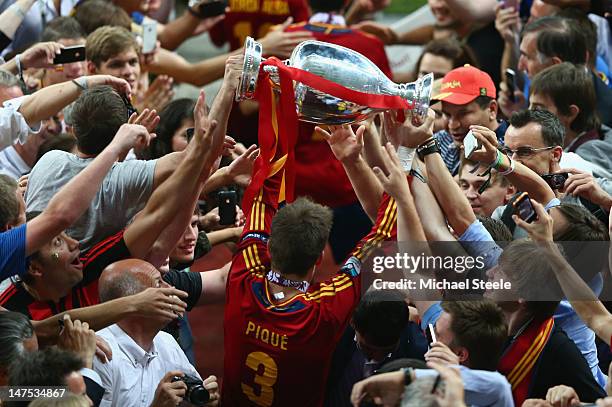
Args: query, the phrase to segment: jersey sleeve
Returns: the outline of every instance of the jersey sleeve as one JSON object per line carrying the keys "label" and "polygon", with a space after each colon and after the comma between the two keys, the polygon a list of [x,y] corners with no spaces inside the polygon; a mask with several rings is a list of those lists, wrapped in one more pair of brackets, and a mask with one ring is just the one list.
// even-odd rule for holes
{"label": "jersey sleeve", "polygon": [[115,235],[110,237],[95,245],[81,256],[81,261],[83,265],[83,278],[79,285],[84,287],[97,280],[107,266],[118,261],[131,258],[131,254],[128,249],[123,238],[124,231],[123,230]]}
{"label": "jersey sleeve", "polygon": [[[369,233],[359,242],[349,258],[344,264],[337,275],[327,282],[315,285],[306,295],[307,299],[320,302],[324,314],[334,323],[346,324],[361,296],[361,267],[367,257],[372,250],[390,237],[397,218],[397,206],[393,198],[386,196],[382,201],[378,211],[379,215],[375,224]],[[338,330],[338,337],[342,334],[342,330]]]}

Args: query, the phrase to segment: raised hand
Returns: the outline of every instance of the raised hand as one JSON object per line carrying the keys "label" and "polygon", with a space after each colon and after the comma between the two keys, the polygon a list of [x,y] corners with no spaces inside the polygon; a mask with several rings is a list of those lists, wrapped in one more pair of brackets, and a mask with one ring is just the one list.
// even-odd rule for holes
{"label": "raised hand", "polygon": [[451,351],[449,347],[444,344],[440,342],[434,342],[428,352],[425,353],[425,360],[428,362],[432,362],[442,364],[450,365],[454,365],[459,364],[459,357]]}
{"label": "raised hand", "polygon": [[55,42],[43,42],[34,45],[25,51],[20,55],[20,61],[23,69],[32,68],[49,68],[53,66],[54,58],[59,54],[64,47],[62,44]]}
{"label": "raised hand", "polygon": [[496,7],[496,12],[495,27],[500,34],[500,35],[507,44],[518,44],[520,29],[520,21],[519,12],[510,7],[506,7],[500,2]]}
{"label": "raised hand", "polygon": [[435,113],[432,109],[428,109],[427,115],[423,123],[419,125],[415,125],[412,121],[411,115],[409,111],[404,111],[404,122],[398,121],[398,116],[397,111],[393,110],[384,112],[383,117],[383,136],[397,148],[401,145],[410,148],[415,148],[422,144],[433,137],[433,127],[435,119]]}
{"label": "raised hand", "polygon": [[365,126],[360,126],[355,134],[350,125],[345,125],[341,126],[329,126],[329,132],[320,127],[315,127],[315,130],[319,136],[323,137],[329,144],[335,157],[342,162],[356,161],[359,157],[364,146],[363,137],[365,130]]}
{"label": "raised hand", "polygon": [[498,146],[498,141],[495,132],[483,126],[473,125],[469,127],[475,137],[479,142],[482,147],[474,151],[470,157],[471,161],[477,161],[488,165],[496,161],[498,152],[497,148]]}
{"label": "raised hand", "polygon": [[512,218],[518,227],[525,229],[533,242],[553,242],[553,218],[549,215],[541,204],[534,199],[530,199],[532,205],[537,215],[537,219],[531,223],[527,223],[516,215],[513,215]]}
{"label": "raised hand", "polygon": [[566,172],[570,174],[564,185],[562,192],[574,196],[580,196],[604,208],[609,211],[612,206],[612,197],[607,192],[603,190],[592,175],[586,172],[572,168],[559,170],[559,172]]}
{"label": "raised hand", "polygon": [[123,124],[119,129],[112,141],[110,145],[116,147],[118,150],[119,155],[125,154],[131,149],[143,149],[149,146],[151,136],[148,131],[144,126],[137,124]]}
{"label": "raised hand", "polygon": [[373,171],[387,193],[401,203],[406,197],[410,196],[410,191],[407,179],[405,173],[395,149],[390,142],[382,150],[383,159],[386,164],[389,174],[387,176],[380,167],[374,167]]}
{"label": "raised hand", "polygon": [[546,400],[554,407],[569,407],[580,406],[581,404],[579,397],[576,392],[573,388],[565,385],[558,385],[548,389],[546,396]]}
{"label": "raised hand", "polygon": [[259,155],[259,150],[256,145],[252,145],[227,166],[228,175],[233,182],[242,187],[246,187],[250,183],[255,161]]}
{"label": "raised hand", "polygon": [[186,310],[187,304],[180,299],[186,299],[188,295],[186,292],[177,289],[173,287],[166,288],[149,288],[137,294],[133,295],[131,303],[135,310],[135,314],[144,318],[151,318],[160,317],[172,320],[183,314]]}
{"label": "raised hand", "polygon": [[156,137],[155,131],[160,120],[160,118],[155,109],[151,110],[146,108],[139,114],[133,113],[128,120],[128,124],[136,124],[144,126],[147,130],[152,138]]}
{"label": "raised hand", "polygon": [[89,328],[88,322],[82,322],[78,320],[72,321],[69,314],[65,314],[63,320],[63,328],[59,335],[58,346],[63,349],[71,351],[78,355],[83,361],[86,368],[92,368],[93,358],[96,351],[96,339],[95,332]]}
{"label": "raised hand", "polygon": [[172,99],[174,95],[173,86],[173,78],[166,75],[160,75],[150,84],[142,96],[142,99],[135,103],[139,110],[143,110],[148,107],[151,110],[161,111]]}
{"label": "raised hand", "polygon": [[96,86],[107,85],[113,87],[118,93],[122,95],[126,95],[128,98],[131,97],[132,90],[128,82],[123,79],[110,75],[94,75],[90,76],[85,76],[87,84],[89,88]]}

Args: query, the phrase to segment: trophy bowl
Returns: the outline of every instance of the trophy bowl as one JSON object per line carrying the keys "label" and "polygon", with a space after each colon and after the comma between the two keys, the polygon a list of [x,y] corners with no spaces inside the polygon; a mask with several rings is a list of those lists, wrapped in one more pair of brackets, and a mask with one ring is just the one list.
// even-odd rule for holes
{"label": "trophy bowl", "polygon": [[[433,75],[429,74],[412,83],[396,84],[384,75],[376,65],[363,55],[345,47],[320,41],[309,40],[301,43],[294,49],[290,58],[284,61],[286,65],[306,71],[337,83],[347,88],[360,92],[381,95],[399,96],[410,103],[413,121],[420,122],[424,120],[429,104],[433,82]],[[346,124],[361,121],[382,110],[361,105],[335,97],[296,81],[294,88],[296,108],[299,120],[318,124],[335,125]],[[245,45],[243,72],[236,93],[236,101],[253,99],[257,83],[263,50],[261,45],[248,36]],[[265,67],[277,89],[280,82],[275,67]]]}

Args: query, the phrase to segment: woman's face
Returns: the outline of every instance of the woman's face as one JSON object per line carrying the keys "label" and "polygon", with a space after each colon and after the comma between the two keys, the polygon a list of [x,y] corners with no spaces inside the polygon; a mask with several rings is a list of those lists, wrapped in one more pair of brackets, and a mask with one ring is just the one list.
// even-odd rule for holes
{"label": "woman's face", "polygon": [[420,78],[425,75],[429,73],[434,73],[434,79],[441,78],[453,69],[452,61],[445,57],[436,55],[430,53],[426,53],[422,56],[420,64],[418,68],[418,77]]}
{"label": "woman's face", "polygon": [[172,137],[171,142],[171,147],[173,152],[182,151],[187,147],[188,142],[186,132],[187,129],[193,127],[194,123],[193,119],[188,119],[183,120],[180,127],[175,131]]}

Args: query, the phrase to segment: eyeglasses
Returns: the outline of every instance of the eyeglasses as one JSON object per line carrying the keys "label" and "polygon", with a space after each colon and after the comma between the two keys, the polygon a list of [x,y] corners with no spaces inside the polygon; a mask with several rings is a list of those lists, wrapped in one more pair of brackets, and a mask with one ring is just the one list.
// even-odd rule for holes
{"label": "eyeglasses", "polygon": [[513,156],[515,153],[519,157],[528,157],[533,155],[539,152],[553,149],[556,146],[551,146],[539,148],[535,148],[527,146],[518,147],[515,151],[509,148],[504,146],[499,150],[503,153],[509,157]]}

